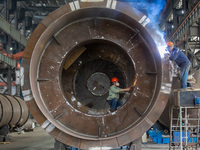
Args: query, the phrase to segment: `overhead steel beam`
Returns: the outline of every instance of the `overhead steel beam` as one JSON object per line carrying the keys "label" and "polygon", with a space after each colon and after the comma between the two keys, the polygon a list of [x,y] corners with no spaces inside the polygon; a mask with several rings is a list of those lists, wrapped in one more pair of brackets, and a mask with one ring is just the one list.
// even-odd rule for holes
{"label": "overhead steel beam", "polygon": [[168,20],[173,12],[173,8],[175,8],[179,1],[177,0],[172,0],[174,1],[168,0],[164,8],[161,13],[159,20],[160,20],[160,28],[163,29],[165,25],[166,21],[168,21]]}
{"label": "overhead steel beam", "polygon": [[10,35],[13,39],[19,43],[24,46],[26,46],[27,42],[27,40],[25,36],[24,36],[17,30],[8,22],[0,15],[0,29],[1,29],[6,33]]}
{"label": "overhead steel beam", "polygon": [[28,11],[53,11],[59,8],[60,7],[51,7],[37,6],[30,6],[32,7],[27,7],[25,8],[27,12]]}
{"label": "overhead steel beam", "polygon": [[193,25],[200,17],[200,0],[197,4],[189,14],[178,28],[174,33],[169,40],[174,41],[175,41],[184,35],[189,29],[189,27]]}
{"label": "overhead steel beam", "polygon": [[9,65],[14,68],[16,67],[16,64],[17,62],[11,58],[1,53],[0,54],[0,62],[3,62]]}

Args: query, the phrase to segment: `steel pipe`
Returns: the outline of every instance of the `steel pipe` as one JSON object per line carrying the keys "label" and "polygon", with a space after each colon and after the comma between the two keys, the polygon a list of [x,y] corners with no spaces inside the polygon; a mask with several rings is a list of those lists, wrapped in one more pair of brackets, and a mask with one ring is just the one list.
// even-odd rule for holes
{"label": "steel pipe", "polygon": [[[124,145],[141,137],[145,131],[149,129],[157,120],[166,106],[170,90],[170,86],[168,66],[168,61],[160,57],[154,38],[159,36],[156,29],[146,16],[130,6],[122,2],[105,0],[98,2],[71,2],[53,12],[42,21],[35,30],[29,40],[24,52],[21,71],[25,73],[22,82],[22,86],[24,98],[32,114],[39,124],[52,136],[64,144],[83,149],[90,149],[94,147],[116,147]],[[121,84],[121,88],[131,86],[136,76],[137,75],[137,83],[134,89],[127,93],[120,95],[124,105],[113,113],[107,113],[108,105],[106,101],[111,78],[115,76],[118,77]]]}

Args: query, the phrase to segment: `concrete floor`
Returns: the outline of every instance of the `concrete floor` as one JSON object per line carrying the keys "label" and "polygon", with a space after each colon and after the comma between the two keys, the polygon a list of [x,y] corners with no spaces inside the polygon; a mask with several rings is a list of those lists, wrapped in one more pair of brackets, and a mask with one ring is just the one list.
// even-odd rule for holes
{"label": "concrete floor", "polygon": [[[25,132],[25,134],[19,134],[16,132],[9,134],[10,140],[11,138],[11,143],[9,144],[0,144],[0,150],[54,150],[54,138],[52,137],[45,131],[42,128],[38,127],[36,128],[35,128],[33,132]],[[147,144],[142,144],[142,150],[169,150],[169,145],[167,144],[157,144],[149,143]]]}
{"label": "concrete floor", "polygon": [[33,132],[25,132],[25,134],[19,134],[16,132],[12,132],[14,133],[9,134],[10,140],[11,138],[11,143],[9,144],[0,144],[0,150],[54,150],[54,138],[52,137],[46,132],[41,128],[40,127],[36,127]]}

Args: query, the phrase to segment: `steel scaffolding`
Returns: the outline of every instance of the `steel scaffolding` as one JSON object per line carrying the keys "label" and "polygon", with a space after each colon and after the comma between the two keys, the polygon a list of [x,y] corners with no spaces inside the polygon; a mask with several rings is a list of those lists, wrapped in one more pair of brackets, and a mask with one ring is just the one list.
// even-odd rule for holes
{"label": "steel scaffolding", "polygon": [[[200,107],[199,105],[197,106],[193,105],[195,106],[172,106],[171,109],[170,128],[170,142],[169,144],[170,150],[196,150],[200,148],[199,145],[199,141],[200,125],[199,127],[200,122],[199,115],[200,111]],[[195,112],[192,114],[191,116],[191,112]]]}

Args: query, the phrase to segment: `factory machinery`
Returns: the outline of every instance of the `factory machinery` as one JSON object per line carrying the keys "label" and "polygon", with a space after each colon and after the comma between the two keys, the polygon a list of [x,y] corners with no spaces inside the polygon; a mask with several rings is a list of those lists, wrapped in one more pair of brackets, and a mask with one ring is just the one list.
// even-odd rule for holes
{"label": "factory machinery", "polygon": [[28,108],[24,100],[16,96],[13,96],[0,94],[0,142],[5,142],[9,141],[8,133],[12,130],[23,126],[28,121],[29,117],[29,113]]}
{"label": "factory machinery", "polygon": [[[95,2],[91,0],[83,0],[81,1],[73,1],[61,7],[50,14],[40,23],[32,34],[25,49],[23,57],[21,70],[24,74],[22,81],[23,96],[33,116],[41,126],[45,130],[58,141],[66,145],[82,149],[91,149],[100,147],[102,149],[116,148],[132,142],[140,138],[159,118],[167,104],[169,95],[171,91],[171,84],[169,74],[169,61],[160,57],[156,42],[161,39],[158,34],[157,30],[147,17],[135,9],[123,2],[112,0],[98,0]],[[130,91],[120,96],[124,104],[117,110],[113,112],[108,112],[109,105],[106,101],[112,77],[119,77],[120,88],[130,87],[137,77],[137,82],[135,87]]]}

